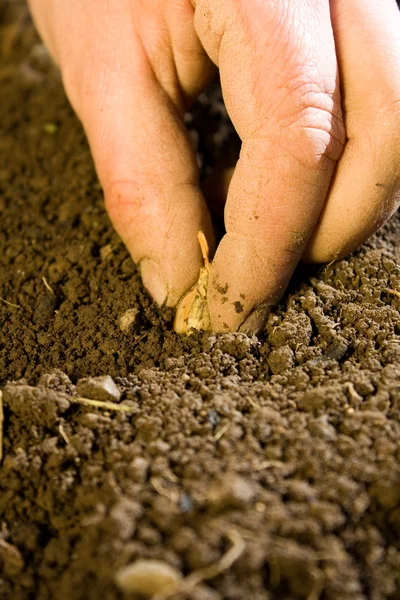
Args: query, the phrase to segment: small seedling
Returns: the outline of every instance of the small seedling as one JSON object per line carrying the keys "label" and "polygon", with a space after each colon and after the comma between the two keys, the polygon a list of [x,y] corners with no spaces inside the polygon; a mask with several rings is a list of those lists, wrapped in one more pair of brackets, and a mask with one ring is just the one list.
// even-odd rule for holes
{"label": "small seedling", "polygon": [[211,330],[211,324],[207,301],[207,294],[210,264],[209,261],[209,247],[205,236],[203,232],[199,231],[197,235],[204,262],[204,266],[200,270],[199,279],[195,285],[182,299],[178,305],[174,323],[174,328],[177,333],[183,333],[190,335],[193,329],[207,331]]}
{"label": "small seedling", "polygon": [[173,567],[164,561],[148,559],[140,559],[122,568],[116,573],[115,580],[119,588],[126,593],[139,593],[143,597],[152,600],[167,600],[178,595],[191,595],[196,586],[207,580],[212,579],[229,569],[238,560],[245,550],[245,542],[237,531],[231,529],[226,536],[232,545],[218,561],[195,571],[185,578]]}

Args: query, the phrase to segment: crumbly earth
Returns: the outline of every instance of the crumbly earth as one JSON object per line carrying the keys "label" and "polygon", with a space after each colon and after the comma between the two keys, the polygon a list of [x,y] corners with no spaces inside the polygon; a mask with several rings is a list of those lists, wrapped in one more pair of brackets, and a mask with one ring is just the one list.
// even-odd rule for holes
{"label": "crumbly earth", "polygon": [[[261,339],[240,334],[179,336],[172,332],[172,312],[159,312],[143,290],[137,271],[105,214],[101,193],[82,129],[67,103],[58,76],[39,43],[20,3],[0,3],[1,85],[0,130],[0,379],[3,391],[4,419],[3,459],[0,468],[0,597],[15,600],[113,600],[127,598],[114,583],[117,570],[141,557],[163,560],[185,576],[220,560],[235,541],[245,547],[230,567],[186,592],[173,594],[173,600],[362,600],[400,600],[400,222],[397,216],[352,257],[321,268],[300,268],[280,305],[273,311]],[[205,175],[232,134],[216,87],[208,96],[203,96],[187,120]],[[77,402],[83,394],[97,396],[114,403],[98,408]],[[112,376],[119,390],[108,380],[81,382],[85,376]]]}

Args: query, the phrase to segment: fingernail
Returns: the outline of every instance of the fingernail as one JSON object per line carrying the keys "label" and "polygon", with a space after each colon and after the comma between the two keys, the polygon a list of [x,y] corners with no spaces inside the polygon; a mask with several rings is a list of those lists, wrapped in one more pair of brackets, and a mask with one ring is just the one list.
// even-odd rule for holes
{"label": "fingernail", "polygon": [[264,303],[256,307],[244,321],[239,327],[239,331],[248,335],[257,335],[261,333],[265,326],[267,319],[272,307],[272,305]]}
{"label": "fingernail", "polygon": [[168,295],[168,287],[165,275],[158,262],[152,259],[145,258],[140,263],[140,268],[143,285],[158,305],[160,306],[164,304]]}

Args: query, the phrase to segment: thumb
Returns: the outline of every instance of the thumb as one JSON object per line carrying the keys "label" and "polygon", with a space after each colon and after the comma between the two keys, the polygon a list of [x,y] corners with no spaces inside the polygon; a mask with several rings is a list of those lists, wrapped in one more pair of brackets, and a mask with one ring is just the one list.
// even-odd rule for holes
{"label": "thumb", "polygon": [[101,10],[74,3],[75,10],[81,11],[74,18],[74,26],[68,29],[73,37],[71,41],[64,39],[59,50],[60,62],[66,89],[72,104],[82,121],[88,137],[98,174],[105,193],[105,203],[113,224],[128,248],[135,262],[139,263],[144,285],[158,303],[173,306],[198,278],[201,256],[196,233],[200,228],[212,240],[211,225],[205,203],[199,188],[197,161],[183,123],[182,112],[177,108],[179,98],[173,102],[156,79],[136,30],[134,15],[129,15],[131,4],[123,1],[117,4],[101,1]]}

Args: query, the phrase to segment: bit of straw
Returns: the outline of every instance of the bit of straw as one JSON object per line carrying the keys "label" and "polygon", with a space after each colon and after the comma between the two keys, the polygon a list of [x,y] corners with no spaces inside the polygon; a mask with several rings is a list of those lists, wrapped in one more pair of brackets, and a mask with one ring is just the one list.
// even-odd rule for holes
{"label": "bit of straw", "polygon": [[388,289],[386,290],[389,294],[390,293],[398,297],[399,299],[400,297],[400,292],[396,290],[392,289]]}
{"label": "bit of straw", "polygon": [[66,444],[68,445],[70,444],[70,440],[62,425],[63,424],[60,424],[58,429],[60,434],[63,438]]}
{"label": "bit of straw", "polygon": [[131,412],[133,409],[129,406],[116,404],[111,402],[101,401],[86,398],[82,397],[74,397],[69,400],[76,403],[97,407],[106,410],[110,410],[127,412]]}
{"label": "bit of straw", "polygon": [[217,441],[226,433],[230,426],[230,423],[227,423],[221,427],[216,433],[214,436],[214,440]]}
{"label": "bit of straw", "polygon": [[339,254],[339,252],[336,252],[331,261],[325,266],[325,270],[329,268],[331,265],[337,261]]}
{"label": "bit of straw", "polygon": [[44,276],[43,275],[42,280],[45,286],[52,295],[54,296],[54,292],[50,285],[49,284]]}
{"label": "bit of straw", "polygon": [[0,301],[1,301],[6,304],[12,307],[18,308],[22,308],[21,306],[10,302],[1,297],[0,296]]}

